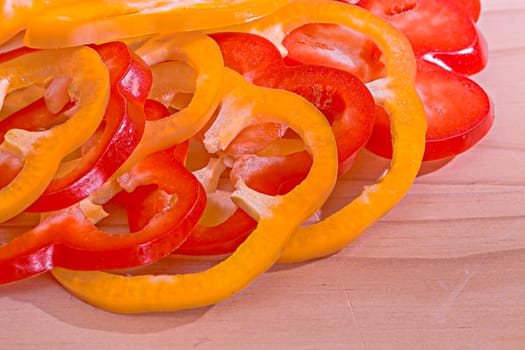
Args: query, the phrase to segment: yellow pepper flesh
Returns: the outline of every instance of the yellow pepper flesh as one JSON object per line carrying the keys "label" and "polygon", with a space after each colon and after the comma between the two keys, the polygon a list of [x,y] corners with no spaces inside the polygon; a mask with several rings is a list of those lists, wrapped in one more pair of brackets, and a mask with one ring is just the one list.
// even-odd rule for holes
{"label": "yellow pepper flesh", "polygon": [[24,0],[12,1],[4,0],[0,2],[0,18],[2,18],[2,24],[0,27],[0,45],[6,42],[17,34],[25,29],[30,18],[36,15],[44,8],[68,3],[77,0]]}
{"label": "yellow pepper flesh", "polygon": [[[167,61],[177,61],[184,62],[194,69],[196,77],[194,94],[189,104],[184,108],[164,118],[156,120],[147,120],[143,137],[129,158],[101,188],[91,196],[91,200],[98,204],[104,203],[121,189],[116,181],[123,174],[130,170],[137,161],[148,155],[173,146],[190,138],[206,125],[220,102],[224,65],[220,50],[215,42],[207,36],[198,32],[188,32],[154,36],[137,49],[136,53],[151,66]],[[157,90],[163,90],[158,85]],[[171,78],[176,81],[177,76]],[[170,82],[167,78],[165,83]]]}
{"label": "yellow pepper flesh", "polygon": [[121,1],[101,0],[88,0],[51,8],[32,18],[29,23],[26,31],[25,42],[27,46],[39,48],[55,48],[81,45],[159,33],[182,32],[206,29],[240,23],[266,15],[285,5],[289,0],[249,0],[227,1],[210,0],[194,2],[180,1],[154,1],[132,0]]}
{"label": "yellow pepper flesh", "polygon": [[128,313],[156,311],[169,311],[208,305],[224,300],[243,288],[275,262],[293,230],[311,215],[323,204],[334,186],[337,172],[337,152],[334,138],[329,125],[323,115],[304,99],[289,92],[262,88],[251,85],[236,73],[226,70],[225,91],[221,111],[216,122],[207,133],[205,141],[211,152],[225,148],[234,133],[244,126],[257,122],[259,118],[276,122],[286,123],[302,137],[313,158],[313,165],[307,178],[289,193],[282,196],[266,196],[249,189],[241,183],[233,196],[238,204],[258,217],[258,227],[237,250],[224,260],[208,270],[191,274],[125,277],[101,272],[78,272],[56,268],[52,273],[64,287],[84,301],[110,311]]}
{"label": "yellow pepper flesh", "polygon": [[386,76],[369,84],[376,102],[381,105],[389,112],[391,120],[393,147],[393,158],[390,168],[377,184],[366,187],[362,193],[344,208],[320,222],[311,225],[298,228],[284,249],[278,262],[301,262],[325,256],[336,252],[344,247],[399,202],[411,186],[419,170],[424,150],[426,127],[426,117],[423,106],[414,86],[416,64],[410,44],[404,36],[387,22],[359,7],[326,0],[299,0],[262,19],[227,29],[263,34],[279,44],[286,34],[306,23],[329,23],[343,25],[370,37],[382,51],[386,68]]}
{"label": "yellow pepper flesh", "polygon": [[96,51],[86,47],[51,51],[40,51],[24,55],[0,64],[0,102],[10,92],[38,83],[45,82],[56,76],[67,76],[72,79],[68,90],[71,100],[76,103],[73,114],[63,123],[44,131],[29,131],[18,129],[11,129],[5,135],[4,141],[0,147],[24,160],[22,169],[12,181],[0,190],[0,222],[8,220],[21,212],[35,201],[43,192],[55,174],[63,158],[71,152],[81,146],[95,132],[103,117],[109,96],[109,72]]}

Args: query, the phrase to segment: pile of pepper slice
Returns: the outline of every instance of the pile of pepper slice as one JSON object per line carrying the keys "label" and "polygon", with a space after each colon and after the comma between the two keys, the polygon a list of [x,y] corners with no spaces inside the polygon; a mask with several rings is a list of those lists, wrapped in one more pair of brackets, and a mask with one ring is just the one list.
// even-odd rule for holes
{"label": "pile of pepper slice", "polygon": [[[448,0],[383,1],[379,0],[343,1],[321,0],[141,2],[137,1],[34,1],[21,8],[14,4],[3,8],[6,25],[0,29],[0,174],[0,226],[40,212],[39,224],[0,243],[0,283],[10,283],[50,271],[59,283],[82,300],[109,311],[127,313],[176,310],[218,303],[242,289],[277,262],[299,262],[327,256],[340,250],[393,207],[409,190],[423,161],[441,160],[469,149],[487,133],[493,122],[493,106],[483,89],[467,77],[485,68],[487,48],[474,22],[479,18],[479,1],[473,0],[461,7]],[[338,212],[322,219],[318,213],[330,195],[339,176],[344,175],[364,148],[391,160],[390,169]],[[107,270],[134,268],[153,263],[171,254],[219,255],[219,263],[202,272],[171,275],[125,275]],[[441,19],[427,32],[459,28],[469,34],[465,40],[432,40],[410,29],[431,13]],[[127,214],[128,232],[104,232],[104,218]],[[444,93],[453,89],[454,99]]]}

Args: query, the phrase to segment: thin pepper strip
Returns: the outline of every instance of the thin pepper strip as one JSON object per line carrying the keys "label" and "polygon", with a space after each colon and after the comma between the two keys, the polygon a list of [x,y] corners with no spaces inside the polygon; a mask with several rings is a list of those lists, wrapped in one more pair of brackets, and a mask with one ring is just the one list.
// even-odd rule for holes
{"label": "thin pepper strip", "polygon": [[78,48],[30,53],[0,64],[0,103],[9,92],[37,83],[43,82],[55,76],[67,76],[72,79],[68,91],[71,99],[75,104],[69,118],[63,123],[44,131],[29,131],[18,129],[11,129],[4,136],[4,140],[0,148],[24,160],[24,165],[15,178],[0,190],[0,223],[20,213],[41,195],[55,174],[62,159],[85,142],[97,128],[102,120],[109,96],[109,77],[107,69],[97,53],[92,48]]}
{"label": "thin pepper strip", "polygon": [[[196,32],[194,33],[179,33],[156,36],[148,40],[136,50],[136,54],[144,60],[150,66],[167,61],[182,61],[194,68],[196,76],[195,92],[188,106],[166,117],[155,120],[146,120],[144,132],[142,139],[129,157],[101,189],[94,194],[94,202],[104,202],[113,195],[118,186],[116,182],[119,176],[125,173],[139,160],[150,154],[179,144],[195,135],[209,121],[220,101],[224,66],[221,53],[215,42],[206,35]],[[162,96],[150,95],[149,98],[156,100],[162,100]],[[154,91],[165,91],[160,86]]]}
{"label": "thin pepper strip", "polygon": [[[62,209],[74,204],[87,197],[104,183],[120,166],[129,156],[140,140],[144,129],[144,102],[148,94],[151,83],[151,73],[149,68],[142,60],[129,50],[125,44],[118,42],[112,42],[93,47],[107,66],[110,76],[111,87],[110,98],[104,117],[100,132],[96,142],[89,141],[93,145],[79,158],[75,160],[75,166],[70,170],[54,178],[44,192],[26,211],[37,212],[44,212]],[[19,128],[27,130],[47,129],[50,125],[59,123],[56,119],[65,118],[63,113],[54,113],[48,108],[48,104],[54,105],[44,97],[0,121],[0,140],[6,131],[13,128]],[[11,58],[30,52],[27,48],[23,48],[0,55],[0,60]],[[12,177],[11,171],[0,175],[0,184],[5,183],[5,177]],[[63,108],[59,105],[62,111],[69,109],[71,105],[67,104]],[[66,95],[65,103],[70,98]],[[55,91],[55,95],[60,95]]]}
{"label": "thin pepper strip", "polygon": [[213,304],[228,298],[246,286],[275,262],[293,230],[323,204],[334,186],[337,172],[337,158],[335,141],[329,125],[323,115],[303,98],[285,91],[256,87],[248,83],[237,73],[226,71],[225,80],[225,93],[218,118],[206,134],[205,142],[209,152],[214,153],[225,147],[242,128],[261,119],[287,124],[303,138],[307,148],[312,155],[313,163],[309,174],[303,182],[284,196],[267,196],[256,192],[239,183],[234,195],[239,205],[258,218],[257,228],[229,257],[211,268],[197,273],[155,276],[149,275],[129,277],[108,274],[103,272],[78,272],[57,268],[51,272],[59,282],[72,293],[87,302],[113,312],[131,313],[176,310]]}
{"label": "thin pepper strip", "polygon": [[[217,189],[220,177],[225,169],[221,159],[211,158],[207,166],[196,171],[194,173],[207,191],[207,207],[197,226],[192,231],[188,239],[173,253],[188,255],[216,255],[230,253],[235,250],[256,227],[257,222],[243,210],[235,205],[230,198],[230,192]],[[162,210],[169,203],[169,199],[164,192],[155,188],[145,188],[140,191],[135,191],[129,195],[133,197],[125,202],[128,216],[128,225],[132,231],[141,229],[154,215]],[[251,188],[259,192],[274,195],[278,193],[266,193],[251,185],[253,181],[248,182],[246,178],[241,179]],[[303,178],[308,174],[304,174]]]}
{"label": "thin pepper strip", "polygon": [[143,135],[145,125],[144,104],[151,85],[151,72],[148,66],[122,43],[118,42],[112,42],[92,47],[97,51],[108,68],[110,75],[111,86],[110,99],[104,117],[104,128],[96,142],[78,161],[77,165],[70,171],[52,181],[43,193],[26,211],[38,212],[62,209],[86,198],[104,184],[127,159],[139,143]]}
{"label": "thin pepper strip", "polygon": [[[33,276],[59,266],[84,270],[127,268],[154,262],[169,254],[184,242],[202,215],[206,204],[206,194],[196,177],[183,166],[180,159],[187,151],[186,144],[151,154],[143,159],[119,179],[120,186],[128,191],[136,191],[153,186],[163,190],[169,200],[163,208],[148,219],[140,230],[129,233],[110,233],[96,227],[94,223],[106,215],[102,208],[86,200],[64,210],[51,213],[38,225],[0,246],[0,284],[14,281]],[[169,111],[162,104],[148,104],[146,111],[150,119],[168,115]]]}
{"label": "thin pepper strip", "polygon": [[30,18],[46,7],[54,6],[71,2],[76,0],[33,0],[13,1],[3,0],[0,9],[0,18],[2,18],[2,26],[0,26],[0,45],[13,37],[18,33],[25,29]]}
{"label": "thin pepper strip", "polygon": [[289,0],[250,0],[228,1],[208,0],[191,2],[187,1],[160,1],[126,0],[122,1],[102,0],[88,0],[56,7],[40,13],[31,19],[26,30],[25,43],[29,47],[48,48],[55,48],[75,46],[154,34],[193,31],[241,23],[269,14],[287,4]]}
{"label": "thin pepper strip", "polygon": [[280,43],[286,34],[306,23],[330,23],[346,26],[370,37],[383,53],[385,65],[385,76],[368,84],[377,103],[383,106],[390,114],[393,149],[393,157],[390,167],[377,184],[366,186],[361,194],[342,209],[320,222],[297,229],[284,249],[279,262],[301,262],[325,256],[337,252],[358,236],[402,199],[412,184],[419,170],[424,152],[426,125],[426,118],[423,106],[414,86],[416,71],[416,62],[410,44],[404,36],[387,22],[359,7],[332,1],[315,0],[311,1],[297,0],[273,14],[259,20],[229,29],[259,33],[272,38],[276,43]]}
{"label": "thin pepper strip", "polygon": [[[359,79],[351,73],[330,67],[318,65],[301,65],[289,66],[285,64],[277,48],[265,38],[257,35],[245,33],[218,33],[211,36],[219,45],[223,54],[226,66],[234,69],[256,84],[262,86],[284,89],[298,94],[306,98],[320,109],[331,123],[338,147],[339,163],[339,171],[342,175],[350,168],[357,154],[365,145],[371,133],[374,124],[375,108],[373,99],[370,93]],[[260,147],[266,147],[265,143],[274,140],[270,139],[261,143]],[[248,147],[237,145],[242,151]],[[308,165],[305,165],[304,172],[308,172]],[[250,143],[250,139],[242,141]]]}

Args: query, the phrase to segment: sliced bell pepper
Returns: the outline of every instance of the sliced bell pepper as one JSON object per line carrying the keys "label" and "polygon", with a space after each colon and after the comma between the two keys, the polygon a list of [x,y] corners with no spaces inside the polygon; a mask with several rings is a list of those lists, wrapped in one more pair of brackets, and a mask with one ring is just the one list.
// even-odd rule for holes
{"label": "sliced bell pepper", "polygon": [[366,83],[380,78],[384,73],[384,64],[381,60],[381,52],[374,42],[361,33],[352,30],[347,27],[323,23],[308,23],[288,33],[282,43],[285,54],[284,61],[291,65],[298,64],[311,64],[327,66],[345,70],[355,75],[362,81]]}
{"label": "sliced bell pepper", "polygon": [[257,226],[257,222],[243,210],[239,208],[224,221],[214,226],[209,226],[197,225],[188,238],[174,253],[188,255],[218,255],[231,253],[242,243]]}
{"label": "sliced bell pepper", "polygon": [[69,118],[63,123],[44,131],[28,131],[20,129],[12,129],[5,133],[3,142],[0,148],[23,159],[23,167],[14,179],[0,190],[0,223],[20,213],[35,201],[43,192],[54,176],[62,159],[85,142],[94,132],[100,124],[107,104],[109,92],[109,80],[107,68],[93,49],[83,47],[70,49],[29,53],[0,64],[0,102],[10,92],[37,83],[41,83],[56,76],[66,76],[70,78],[68,93],[74,105],[73,109],[67,112]]}
{"label": "sliced bell pepper", "polygon": [[151,72],[148,66],[122,43],[116,42],[112,42],[94,47],[108,68],[110,74],[111,86],[110,100],[104,118],[104,128],[100,135],[74,168],[62,176],[55,178],[50,184],[46,190],[27,210],[35,212],[48,211],[61,209],[78,202],[87,197],[104,184],[109,177],[123,164],[138,145],[143,135],[145,125],[144,106],[152,81]]}
{"label": "sliced bell pepper", "polygon": [[[135,163],[147,155],[173,146],[191,138],[208,122],[219,103],[221,95],[221,86],[223,77],[223,60],[219,49],[214,41],[205,35],[197,32],[193,33],[180,33],[156,36],[148,40],[135,51],[150,66],[167,61],[182,61],[194,68],[196,76],[195,91],[189,105],[183,109],[163,118],[156,120],[147,120],[143,136],[137,147],[113,177],[114,180],[121,174],[125,172]],[[149,94],[149,99],[162,100],[161,96]],[[158,86],[155,91],[164,91],[170,87],[163,88]],[[172,80],[179,79],[175,75]],[[169,79],[164,82],[169,85]]]}
{"label": "sliced bell pepper", "polygon": [[25,0],[21,1],[3,1],[0,10],[0,18],[2,18],[2,26],[0,26],[0,45],[7,41],[18,33],[25,29],[30,18],[46,7],[54,6],[71,2],[76,0]]}
{"label": "sliced bell pepper", "polygon": [[316,0],[312,1],[297,0],[271,15],[255,21],[223,30],[228,30],[258,33],[272,40],[275,44],[280,44],[288,33],[307,23],[324,23],[342,25],[370,37],[382,52],[385,65],[385,76],[368,84],[377,103],[384,107],[390,115],[393,147],[393,157],[390,167],[376,185],[366,186],[361,194],[341,210],[317,223],[297,229],[285,247],[279,260],[281,262],[298,262],[326,256],[340,250],[393,207],[407,192],[419,171],[424,151],[426,124],[426,117],[423,105],[414,87],[416,71],[416,63],[410,43],[401,33],[384,20],[357,6],[331,1]]}
{"label": "sliced bell pepper", "polygon": [[169,254],[184,242],[200,218],[204,210],[206,199],[204,190],[198,181],[179,161],[174,155],[174,149],[171,148],[148,156],[136,164],[134,168],[119,179],[121,186],[129,191],[146,186],[157,186],[169,195],[170,200],[168,204],[148,221],[141,230],[131,233],[116,234],[103,231],[97,228],[92,221],[96,220],[89,211],[93,205],[89,200],[61,211],[51,213],[36,227],[18,236],[0,247],[0,283],[8,283],[44,272],[59,266],[84,270],[128,268],[153,262]]}
{"label": "sliced bell pepper", "polygon": [[[200,222],[195,227],[185,242],[173,252],[174,254],[193,255],[217,255],[230,253],[236,249],[256,227],[257,221],[248,215],[243,209],[238,208],[231,214],[225,220],[213,225],[204,225]],[[143,228],[152,217],[164,209],[169,202],[169,197],[162,191],[157,188],[148,188],[144,187],[127,195],[124,201],[128,217],[128,224],[132,232]],[[208,197],[208,205],[210,205],[210,197]]]}
{"label": "sliced bell pepper", "polygon": [[[420,59],[417,64],[416,88],[425,106],[428,123],[425,146],[424,161],[438,160],[453,157],[471,148],[487,135],[493,125],[495,116],[493,105],[488,95],[477,83],[470,79],[454,72],[444,70],[439,67]],[[383,157],[390,158],[392,154],[392,146],[390,134],[390,123],[386,114],[379,109],[371,137],[366,146],[368,150]]]}
{"label": "sliced bell pepper", "polygon": [[54,48],[74,46],[161,33],[183,32],[200,30],[240,23],[269,14],[286,4],[289,0],[257,0],[221,1],[216,0],[194,1],[156,1],[128,0],[115,2],[110,0],[88,0],[60,6],[41,12],[36,16],[31,18],[26,31],[25,44],[30,47],[47,48]]}
{"label": "sliced bell pepper", "polygon": [[[76,165],[64,174],[54,178],[44,192],[26,211],[41,212],[61,209],[74,204],[87,197],[102,185],[120,166],[129,156],[140,140],[144,129],[144,118],[143,105],[151,85],[151,73],[149,67],[143,62],[122,43],[113,42],[93,47],[106,65],[110,74],[111,88],[110,98],[101,128],[100,135],[86,153],[76,160]],[[1,131],[16,127],[29,130],[45,129],[61,115],[48,109],[49,104],[43,98],[0,122],[0,135],[4,135]],[[27,52],[22,48],[18,53]]]}
{"label": "sliced bell pepper", "polygon": [[83,300],[106,310],[127,313],[176,310],[207,305],[221,301],[239,291],[272,265],[278,257],[291,232],[322,205],[333,188],[337,172],[337,158],[335,141],[329,125],[320,112],[304,99],[286,91],[260,88],[249,84],[237,73],[226,71],[224,82],[224,96],[218,118],[206,134],[205,143],[209,152],[214,153],[225,148],[240,130],[247,125],[263,120],[287,124],[302,137],[314,161],[309,174],[303,182],[285,196],[269,196],[258,193],[240,183],[233,195],[237,203],[258,220],[257,229],[227,258],[211,268],[201,272],[187,274],[154,276],[150,275],[128,277],[99,272],[80,272],[57,268],[51,272],[65,288]]}
{"label": "sliced bell pepper", "polygon": [[[471,73],[483,68],[486,62],[486,53],[461,48],[464,33],[475,32],[475,27],[470,19],[455,5],[444,0],[395,1],[389,2],[372,0],[359,2],[362,6],[373,7],[374,11],[400,12],[399,16],[385,15],[388,20],[394,21],[401,29],[410,31],[413,49],[418,53],[417,66],[416,88],[423,100],[429,120],[427,134],[424,162],[452,157],[469,149],[482,139],[490,129],[493,123],[494,115],[488,95],[478,84],[449,70],[453,69],[464,73]],[[309,24],[289,33],[283,41],[288,53],[288,57],[301,62],[310,64],[325,60],[327,64],[351,71],[355,71],[354,62],[356,56],[368,56],[365,50],[375,52],[371,45],[359,52],[347,42],[354,43],[361,34],[355,34],[340,26],[321,24]],[[390,129],[387,116],[378,108],[378,117],[371,139],[367,145],[367,149],[380,156],[389,157],[391,153]],[[432,23],[433,31],[413,31],[413,22]],[[373,60],[367,75],[377,76],[384,69]],[[436,64],[441,56],[456,60],[458,64],[444,69],[445,64]],[[458,41],[443,40],[434,33],[444,32],[446,38],[455,35]],[[472,65],[469,57],[481,61]],[[478,35],[477,42],[481,41],[482,37]],[[462,30],[464,26],[471,29]],[[351,60],[346,56],[351,54]]]}
{"label": "sliced bell pepper", "polygon": [[360,0],[358,4],[375,14],[383,17],[403,32],[408,38],[417,57],[422,57],[426,60],[464,75],[471,75],[480,71],[486,66],[488,57],[487,43],[477,28],[469,14],[457,5],[459,1],[449,0]]}
{"label": "sliced bell pepper", "polygon": [[[52,113],[48,108],[44,98],[41,98],[36,101],[19,110],[0,121],[0,140],[4,141],[4,136],[10,129],[22,129],[30,131],[45,130],[55,125],[62,123],[67,118],[63,113],[71,108],[71,104],[67,105],[60,113]],[[23,162],[14,154],[4,152],[4,155],[0,161],[0,166],[4,171],[0,172],[0,186],[4,186],[13,180],[20,171],[23,166]]]}
{"label": "sliced bell pepper", "polygon": [[[244,211],[231,201],[229,192],[217,189],[220,177],[226,167],[219,160],[209,162],[207,166],[194,172],[204,186],[208,197],[206,209],[198,224],[192,231],[188,239],[173,253],[188,255],[216,255],[230,253],[245,240],[248,235],[255,229],[257,222]],[[128,217],[128,225],[132,231],[139,230],[155,215],[166,207],[169,202],[169,198],[163,191],[153,188],[144,188],[128,195],[132,197],[125,201]],[[268,193],[252,186],[253,182],[247,183],[249,187],[259,192],[274,195],[278,193]],[[234,178],[234,184],[241,178]]]}
{"label": "sliced bell pepper", "polygon": [[230,177],[234,183],[240,179],[242,179],[252,188],[263,193],[275,195],[276,194],[283,194],[289,191],[305,177],[311,165],[311,158],[306,152],[297,152],[285,155],[275,155],[262,157],[257,155],[246,155],[241,157],[234,163],[230,172]]}
{"label": "sliced bell pepper", "polygon": [[[279,88],[294,92],[306,98],[324,113],[331,124],[338,145],[339,173],[343,174],[349,169],[358,151],[362,149],[370,136],[375,118],[375,106],[372,96],[363,83],[353,75],[347,72],[329,67],[309,65],[286,66],[277,48],[265,38],[257,35],[246,33],[218,33],[211,36],[218,42],[223,54],[226,66],[233,68],[258,85]],[[261,132],[270,136],[259,144],[259,149],[264,148],[273,136],[277,136],[281,132],[278,127],[270,126],[270,130],[277,131],[272,133]],[[238,146],[240,140],[232,142],[226,153],[236,156],[229,151],[235,146],[241,149],[242,153],[250,149],[245,146]],[[245,137],[241,142],[257,142],[251,134],[248,141]],[[307,173],[308,163],[303,172]]]}

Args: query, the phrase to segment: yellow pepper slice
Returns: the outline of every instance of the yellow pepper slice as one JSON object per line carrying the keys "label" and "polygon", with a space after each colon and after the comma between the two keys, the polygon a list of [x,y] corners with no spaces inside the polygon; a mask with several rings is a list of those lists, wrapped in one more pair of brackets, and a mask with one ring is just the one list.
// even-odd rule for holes
{"label": "yellow pepper slice", "polygon": [[[196,77],[194,94],[188,106],[160,120],[146,121],[144,135],[131,155],[126,161],[104,185],[92,195],[91,200],[95,203],[104,203],[121,189],[116,180],[130,169],[137,161],[152,153],[171,147],[192,137],[207,124],[220,102],[224,68],[223,58],[219,48],[214,40],[199,32],[190,32],[159,35],[152,37],[135,51],[148,65],[152,66],[167,61],[183,62],[193,68]],[[150,98],[164,100],[161,94],[170,89],[169,82],[180,78],[176,76],[162,80],[161,84],[165,84],[169,86],[159,86],[158,81]]]}
{"label": "yellow pepper slice", "polygon": [[23,167],[17,176],[7,185],[0,189],[0,223],[20,213],[37,199],[43,192],[55,174],[63,158],[87,141],[97,128],[101,121],[105,111],[109,95],[109,74],[98,53],[88,47],[49,51],[39,51],[21,56],[0,64],[0,109],[6,95],[13,91],[38,83],[46,83],[54,77],[63,76],[71,78],[68,93],[75,106],[66,114],[72,114],[65,122],[44,131],[29,131],[18,129],[11,129],[6,134],[0,148],[23,159]]}
{"label": "yellow pepper slice", "polygon": [[4,43],[26,28],[28,22],[31,16],[33,16],[46,7],[54,6],[71,2],[76,0],[20,0],[16,1],[2,0],[0,3],[0,17],[2,20],[2,24],[0,27],[0,45]]}
{"label": "yellow pepper slice", "polygon": [[73,46],[114,40],[152,34],[200,30],[240,23],[271,13],[286,4],[289,0],[243,0],[229,1],[207,0],[196,1],[186,0],[182,1],[170,0],[166,1],[160,0],[153,1],[135,0],[116,1],[108,0],[87,0],[52,8],[31,19],[26,31],[25,44],[30,47],[45,48],[53,48]]}
{"label": "yellow pepper slice", "polygon": [[327,121],[319,111],[304,99],[290,92],[261,88],[250,84],[236,73],[226,69],[224,83],[225,92],[218,118],[206,134],[205,143],[210,153],[224,149],[240,129],[260,121],[273,121],[287,124],[303,138],[307,149],[313,157],[313,165],[306,179],[286,195],[272,197],[255,192],[240,183],[233,196],[238,204],[258,218],[257,228],[237,250],[224,260],[211,268],[202,272],[186,274],[153,276],[149,275],[129,277],[114,275],[102,272],[78,272],[56,268],[52,273],[65,288],[86,302],[110,311],[128,313],[177,310],[213,304],[229,297],[243,288],[275,262],[294,229],[318,209],[324,202],[333,188],[337,172],[337,160],[335,140]]}
{"label": "yellow pepper slice", "polygon": [[328,0],[297,0],[269,16],[258,20],[228,29],[258,33],[271,39],[279,45],[286,34],[306,23],[330,23],[346,26],[370,37],[382,51],[386,70],[386,76],[368,84],[378,104],[382,105],[390,114],[393,145],[393,158],[390,168],[377,184],[367,186],[361,194],[341,210],[320,222],[311,225],[298,228],[286,246],[279,260],[281,262],[299,262],[321,257],[334,253],[344,247],[399,202],[411,186],[420,168],[424,147],[426,127],[426,118],[422,103],[414,87],[416,64],[410,44],[404,36],[385,21],[359,7]]}

